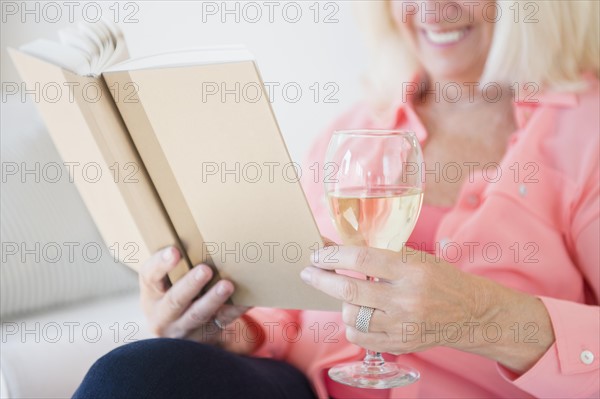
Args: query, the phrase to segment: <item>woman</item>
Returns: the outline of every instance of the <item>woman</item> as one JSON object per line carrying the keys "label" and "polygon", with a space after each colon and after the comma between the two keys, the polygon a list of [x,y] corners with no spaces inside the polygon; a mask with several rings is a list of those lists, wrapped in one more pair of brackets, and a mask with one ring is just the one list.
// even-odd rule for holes
{"label": "woman", "polygon": [[[315,263],[300,275],[306,283],[344,302],[341,314],[333,319],[330,313],[222,307],[235,288],[230,281],[221,281],[201,298],[194,298],[211,277],[210,269],[202,264],[171,288],[162,283],[180,255],[169,247],[149,260],[140,274],[143,308],[159,336],[171,338],[137,342],[116,350],[96,362],[74,396],[279,397],[595,397],[600,393],[599,300],[600,296],[599,221],[599,173],[598,2],[487,2],[365,2],[359,14],[365,21],[374,61],[368,99],[341,117],[314,145],[307,165],[323,161],[331,130],[355,128],[405,129],[415,131],[422,144],[426,166],[425,203],[409,249],[402,253],[342,246],[337,253],[335,267],[386,279],[386,283],[369,283],[330,271],[332,263]],[[422,372],[421,380],[412,386],[381,391],[344,387],[328,379],[326,369],[341,362],[362,359],[364,348],[386,352],[387,360],[410,364]],[[327,214],[321,182],[304,181],[306,192],[323,235],[337,238]],[[375,307],[368,333],[357,332],[355,325],[359,306]],[[296,322],[304,334],[285,340],[277,328]],[[254,325],[261,340],[240,340],[235,332]]]}

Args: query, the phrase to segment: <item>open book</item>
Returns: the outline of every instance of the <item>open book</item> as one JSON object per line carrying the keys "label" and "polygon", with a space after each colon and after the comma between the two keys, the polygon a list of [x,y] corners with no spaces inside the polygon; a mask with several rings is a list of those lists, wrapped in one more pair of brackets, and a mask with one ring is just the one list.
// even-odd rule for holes
{"label": "open book", "polygon": [[312,252],[324,245],[299,182],[296,166],[291,161],[254,60],[244,47],[211,48],[174,52],[129,60],[123,36],[113,24],[99,22],[60,32],[60,43],[47,40],[38,40],[9,52],[28,89],[51,87],[38,101],[38,108],[64,162],[75,166],[72,177],[106,244],[122,262],[137,270],[153,252],[169,245],[176,245],[184,255],[175,271],[168,275],[174,283],[194,265],[207,262],[216,272],[212,284],[221,278],[231,279],[237,287],[231,303],[243,305],[338,311],[340,303],[304,284],[299,277],[300,270],[310,264]]}

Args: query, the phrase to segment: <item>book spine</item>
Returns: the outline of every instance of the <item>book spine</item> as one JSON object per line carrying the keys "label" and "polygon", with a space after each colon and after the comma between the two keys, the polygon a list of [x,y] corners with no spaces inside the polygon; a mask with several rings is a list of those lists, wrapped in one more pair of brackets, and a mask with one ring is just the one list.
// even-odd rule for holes
{"label": "book spine", "polygon": [[[97,132],[95,139],[108,164],[120,166],[131,171],[135,174],[133,178],[117,178],[115,182],[142,237],[144,243],[151,253],[155,252],[167,246],[173,246],[177,247],[181,255],[179,263],[169,274],[169,279],[173,283],[180,279],[192,266],[180,238],[177,234],[136,147],[129,133],[109,88],[104,78],[100,76],[98,83],[104,100],[96,106],[86,107],[82,98],[78,99],[82,112],[87,114],[86,120],[95,127],[92,131]],[[107,114],[114,117],[107,119]]]}
{"label": "book spine", "polygon": [[219,280],[219,273],[206,246],[205,241],[178,184],[147,115],[142,103],[137,94],[138,87],[131,77],[128,72],[115,72],[103,75],[107,84],[112,88],[111,93],[142,161],[146,166],[150,178],[178,237],[181,238],[182,246],[192,266],[203,262],[213,269],[213,278],[204,289],[207,290]]}

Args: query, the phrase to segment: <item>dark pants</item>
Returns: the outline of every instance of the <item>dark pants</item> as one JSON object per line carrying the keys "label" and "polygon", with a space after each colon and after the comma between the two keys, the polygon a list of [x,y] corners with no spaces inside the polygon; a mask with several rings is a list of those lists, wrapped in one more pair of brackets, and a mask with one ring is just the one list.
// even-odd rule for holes
{"label": "dark pants", "polygon": [[286,398],[313,399],[315,396],[305,376],[291,365],[279,361],[235,355],[215,347],[190,341],[171,339],[152,339],[135,342],[118,348],[99,359],[89,370],[82,383],[75,393],[73,398],[254,398]]}

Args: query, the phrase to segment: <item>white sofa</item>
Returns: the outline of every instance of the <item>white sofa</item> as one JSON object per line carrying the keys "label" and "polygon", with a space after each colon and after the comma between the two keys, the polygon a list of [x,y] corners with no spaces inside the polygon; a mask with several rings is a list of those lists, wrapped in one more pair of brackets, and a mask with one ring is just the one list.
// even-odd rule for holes
{"label": "white sofa", "polygon": [[[0,354],[1,398],[55,398],[70,397],[89,368],[95,360],[112,349],[127,342],[151,337],[138,304],[137,277],[133,271],[114,261],[99,235],[73,184],[69,182],[67,170],[63,168],[63,177],[56,183],[49,167],[43,172],[45,166],[63,165],[33,104],[22,103],[17,98],[1,103],[1,146],[2,175],[0,196],[2,256],[0,283],[1,350]],[[79,250],[88,242],[102,247],[100,259],[92,261]],[[72,256],[68,255],[69,244],[75,249]],[[24,173],[26,169],[34,172]]]}

